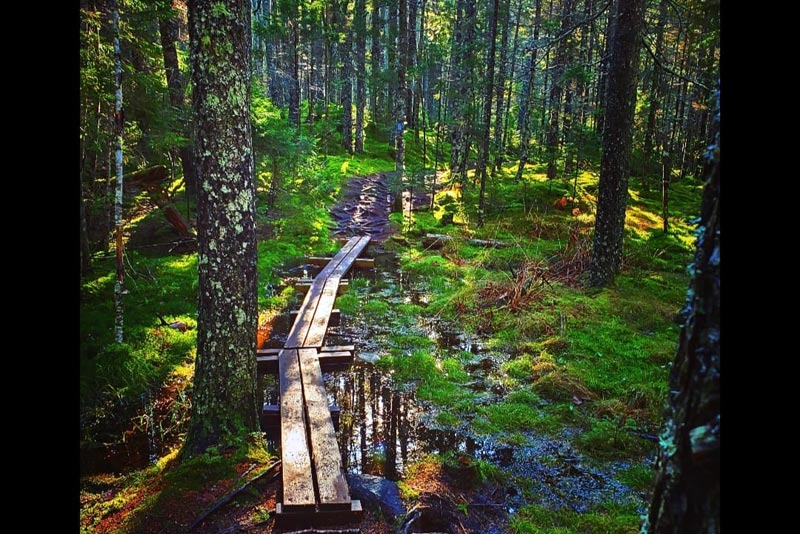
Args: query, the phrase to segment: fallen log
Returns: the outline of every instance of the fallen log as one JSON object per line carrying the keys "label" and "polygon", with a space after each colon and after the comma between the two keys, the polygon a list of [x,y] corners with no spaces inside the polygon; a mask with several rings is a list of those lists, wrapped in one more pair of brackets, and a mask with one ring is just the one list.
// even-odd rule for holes
{"label": "fallen log", "polygon": [[[424,247],[431,249],[438,249],[443,247],[446,243],[458,240],[460,238],[442,234],[426,234],[422,242]],[[495,240],[488,240],[469,238],[464,240],[465,243],[472,246],[491,248],[507,248],[512,246],[511,244]]]}

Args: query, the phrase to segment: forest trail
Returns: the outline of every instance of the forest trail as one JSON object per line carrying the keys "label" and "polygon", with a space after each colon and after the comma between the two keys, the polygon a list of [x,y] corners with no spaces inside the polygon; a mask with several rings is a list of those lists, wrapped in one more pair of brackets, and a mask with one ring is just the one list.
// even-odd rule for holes
{"label": "forest trail", "polygon": [[[337,236],[370,236],[375,242],[383,242],[394,233],[388,217],[392,210],[393,195],[389,185],[396,172],[380,172],[350,179],[344,188],[340,199],[330,212],[337,224],[333,233]],[[410,203],[413,202],[413,210],[429,203],[430,196],[426,193],[415,191],[412,198],[408,191],[403,192],[404,201],[403,206],[404,212],[408,212]]]}

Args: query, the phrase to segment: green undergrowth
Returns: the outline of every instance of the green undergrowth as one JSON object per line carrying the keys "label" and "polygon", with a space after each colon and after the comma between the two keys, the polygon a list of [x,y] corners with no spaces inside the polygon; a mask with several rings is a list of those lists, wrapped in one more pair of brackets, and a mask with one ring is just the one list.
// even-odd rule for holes
{"label": "green undergrowth", "polygon": [[[95,258],[92,273],[81,280],[80,343],[80,383],[82,440],[92,441],[101,427],[127,426],[125,419],[144,407],[145,400],[152,397],[174,371],[191,376],[195,354],[198,280],[196,253],[175,253],[147,247],[126,251],[126,294],[124,300],[124,344],[113,343],[113,292],[115,267],[113,258]],[[293,284],[284,284],[283,266],[300,263],[305,256],[330,254],[340,247],[329,235],[333,224],[329,210],[340,197],[342,188],[352,176],[394,170],[394,163],[387,153],[386,142],[367,136],[364,154],[346,155],[338,143],[324,150],[319,137],[310,137],[307,126],[297,133],[286,127],[285,111],[274,107],[255,87],[252,111],[257,190],[256,215],[258,241],[258,299],[262,317],[286,309],[296,297]],[[158,236],[175,239],[160,210],[146,210],[145,195],[126,201],[127,231],[137,243]],[[159,314],[168,322],[181,321],[189,328],[184,332],[162,326]],[[184,212],[183,189],[175,196],[175,204]],[[103,435],[103,440],[113,440],[115,436]],[[335,120],[335,105],[331,120]]]}
{"label": "green undergrowth", "polygon": [[[670,235],[661,230],[661,208],[657,192],[644,193],[631,188],[625,234],[623,271],[609,288],[599,290],[586,288],[584,274],[590,260],[598,177],[596,168],[580,172],[576,187],[572,180],[546,180],[544,165],[530,165],[519,184],[514,182],[515,165],[504,166],[487,190],[488,211],[484,227],[477,227],[477,187],[447,186],[437,194],[435,210],[414,213],[410,219],[398,213],[391,217],[407,241],[392,244],[400,256],[400,267],[408,275],[414,289],[426,294],[427,304],[413,312],[456,325],[458,330],[482,339],[486,349],[498,355],[498,364],[487,379],[506,391],[499,401],[459,410],[463,399],[474,398],[469,376],[455,380],[459,370],[442,368],[448,353],[437,351],[394,354],[380,364],[394,371],[395,380],[416,381],[426,398],[444,408],[437,423],[451,426],[467,421],[476,433],[498,436],[502,440],[520,441],[520,431],[558,432],[566,426],[579,428],[574,442],[583,452],[598,459],[636,459],[653,452],[652,444],[638,435],[659,429],[679,328],[675,317],[683,302],[688,281],[686,270],[694,244],[693,220],[699,211],[700,183],[688,180],[672,184]],[[445,234],[454,238],[438,248],[425,248],[423,238],[428,233]],[[493,248],[467,239],[492,240],[508,246]],[[462,370],[468,361],[453,360]]]}
{"label": "green undergrowth", "polygon": [[[276,460],[265,451],[259,435],[254,435],[220,448],[211,448],[203,454],[182,461],[177,448],[161,458],[154,464],[146,468],[123,475],[100,475],[81,478],[80,486],[81,501],[80,524],[82,533],[94,533],[105,520],[116,526],[114,532],[132,533],[144,530],[151,531],[155,528],[165,532],[176,532],[186,529],[190,521],[200,514],[208,503],[195,500],[209,492],[218,493],[231,485],[239,473],[252,466],[251,478]],[[185,514],[188,505],[191,514]],[[114,498],[107,498],[110,493]]]}

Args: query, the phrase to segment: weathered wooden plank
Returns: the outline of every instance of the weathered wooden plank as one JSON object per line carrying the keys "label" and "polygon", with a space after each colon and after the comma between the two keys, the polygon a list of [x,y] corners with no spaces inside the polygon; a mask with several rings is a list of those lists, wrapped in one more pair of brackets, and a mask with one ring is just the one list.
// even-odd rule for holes
{"label": "weathered wooden plank", "polygon": [[297,350],[283,350],[279,355],[280,410],[281,416],[281,446],[283,489],[283,504],[286,509],[294,509],[313,508],[315,504],[315,496],[311,468],[311,461],[306,429],[301,370]]}
{"label": "weathered wooden plank", "polygon": [[[344,350],[345,351],[328,351],[319,353],[319,358],[322,372],[328,372],[345,369],[352,364],[354,357],[352,352]],[[257,369],[259,373],[270,374],[278,373],[279,369],[278,360],[278,354],[273,353],[263,354],[260,351],[257,355]],[[264,349],[272,351],[274,349]]]}
{"label": "weathered wooden plank", "polygon": [[350,253],[360,246],[356,255],[365,249],[366,243],[362,244],[364,238],[353,238],[335,255],[333,259],[317,276],[311,284],[298,313],[298,317],[291,329],[284,348],[297,348],[302,347],[315,314],[318,300],[329,276]]}
{"label": "weathered wooden plank", "polygon": [[370,237],[361,237],[347,254],[329,274],[322,294],[319,299],[314,318],[309,326],[306,338],[302,346],[319,348],[322,346],[328,325],[328,318],[334,306],[335,298],[340,286],[341,278],[351,267],[354,260],[366,247],[370,240]]}
{"label": "weathered wooden plank", "polygon": [[355,345],[332,345],[330,346],[324,346],[320,348],[321,352],[355,352]]}
{"label": "weathered wooden plank", "polygon": [[[280,503],[276,503],[276,511],[275,518],[276,524],[282,528],[305,529],[309,527],[316,529],[322,527],[327,527],[361,521],[364,514],[360,500],[356,499],[351,501],[349,509],[320,510],[313,514],[300,513],[285,509]],[[307,529],[306,532],[312,532]]]}
{"label": "weathered wooden plank", "polygon": [[[333,309],[330,314],[329,326],[334,327],[341,325],[341,311],[338,309]],[[290,316],[296,318],[299,314],[299,310],[289,312]]]}
{"label": "weathered wooden plank", "polygon": [[321,348],[329,325],[330,313],[331,313],[335,302],[339,287],[338,281],[334,277],[329,277],[317,304],[314,317],[308,328],[306,337],[302,346],[308,348]]}
{"label": "weathered wooden plank", "polygon": [[[309,283],[310,282],[297,282],[294,286],[295,290],[301,293],[308,292],[313,284],[313,282]],[[339,280],[339,286],[338,292],[341,293],[349,287],[349,280]]]}
{"label": "weathered wooden plank", "polygon": [[[356,268],[363,268],[365,269],[374,268],[374,258],[357,258],[353,264]],[[328,264],[332,259],[331,257],[312,257],[314,256],[308,258],[308,263],[313,265],[324,266]]]}
{"label": "weathered wooden plank", "polygon": [[[264,403],[260,419],[260,425],[263,431],[270,427],[278,427],[281,421],[280,412],[280,405],[272,405]],[[330,407],[331,416],[335,431],[338,431],[341,410],[339,406],[334,405]]]}
{"label": "weathered wooden plank", "polygon": [[328,405],[328,399],[322,378],[317,351],[313,349],[298,349],[311,445],[311,449],[318,490],[318,505],[320,509],[350,509],[351,503],[348,486],[345,478],[335,433]]}

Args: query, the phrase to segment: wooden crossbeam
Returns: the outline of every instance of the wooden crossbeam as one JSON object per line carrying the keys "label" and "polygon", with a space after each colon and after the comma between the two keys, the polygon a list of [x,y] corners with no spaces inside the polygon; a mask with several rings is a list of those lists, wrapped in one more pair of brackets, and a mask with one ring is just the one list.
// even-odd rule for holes
{"label": "wooden crossbeam", "polygon": [[[374,258],[356,258],[353,264],[355,268],[369,269],[374,267],[375,262]],[[308,263],[313,265],[324,266],[328,264],[333,258],[329,257],[317,257],[313,256],[308,258]]]}
{"label": "wooden crossbeam", "polygon": [[[354,357],[353,353],[349,351],[340,351],[336,352],[320,352],[319,357],[320,365],[323,373],[347,369],[353,363]],[[278,373],[279,369],[279,358],[277,354],[257,354],[257,368],[259,373],[272,374]]]}
{"label": "wooden crossbeam", "polygon": [[[280,405],[272,405],[265,403],[263,406],[260,418],[260,423],[262,430],[266,430],[269,427],[278,427],[281,421],[280,414]],[[330,407],[330,412],[334,427],[334,429],[338,431],[340,415],[341,411],[339,406],[334,405]]]}

